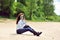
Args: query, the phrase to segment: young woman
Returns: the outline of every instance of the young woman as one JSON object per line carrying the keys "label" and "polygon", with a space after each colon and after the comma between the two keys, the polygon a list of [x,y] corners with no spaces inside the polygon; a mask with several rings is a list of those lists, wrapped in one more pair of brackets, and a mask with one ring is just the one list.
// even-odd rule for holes
{"label": "young woman", "polygon": [[17,27],[17,31],[16,29],[17,34],[21,34],[27,31],[29,31],[35,35],[38,36],[43,32],[37,32],[28,25],[26,25],[25,18],[23,13],[19,13],[17,17],[17,22],[16,20]]}

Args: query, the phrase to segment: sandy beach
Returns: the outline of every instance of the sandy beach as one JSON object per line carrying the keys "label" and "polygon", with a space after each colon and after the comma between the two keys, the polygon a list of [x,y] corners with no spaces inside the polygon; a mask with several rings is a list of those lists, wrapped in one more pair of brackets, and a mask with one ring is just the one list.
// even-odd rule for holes
{"label": "sandy beach", "polygon": [[15,20],[3,20],[1,21],[0,19],[0,40],[60,40],[60,22],[27,22],[27,24],[31,26],[34,30],[41,32],[43,33],[39,36],[38,37],[33,35],[33,34],[29,32],[29,31],[22,34],[16,34],[16,27]]}

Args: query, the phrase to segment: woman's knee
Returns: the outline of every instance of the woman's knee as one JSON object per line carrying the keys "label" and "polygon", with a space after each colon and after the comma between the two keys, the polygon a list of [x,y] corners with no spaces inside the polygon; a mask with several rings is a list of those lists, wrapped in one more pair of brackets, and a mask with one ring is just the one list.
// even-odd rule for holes
{"label": "woman's knee", "polygon": [[24,28],[28,28],[29,26],[30,25],[25,25]]}

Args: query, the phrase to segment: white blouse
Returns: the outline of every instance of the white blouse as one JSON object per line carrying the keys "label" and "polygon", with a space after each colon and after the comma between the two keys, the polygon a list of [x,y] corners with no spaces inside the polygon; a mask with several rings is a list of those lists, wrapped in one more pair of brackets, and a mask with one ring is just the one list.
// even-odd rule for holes
{"label": "white blouse", "polygon": [[26,24],[25,20],[19,20],[18,24],[17,25],[17,29],[22,29]]}

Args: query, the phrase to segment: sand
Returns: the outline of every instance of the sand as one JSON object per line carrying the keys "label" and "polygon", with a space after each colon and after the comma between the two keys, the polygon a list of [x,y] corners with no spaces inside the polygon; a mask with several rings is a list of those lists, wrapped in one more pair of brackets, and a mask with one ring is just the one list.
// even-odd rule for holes
{"label": "sand", "polygon": [[60,40],[60,22],[27,22],[27,24],[31,26],[34,30],[38,32],[42,32],[43,33],[39,36],[35,36],[31,33],[29,31],[22,34],[16,34],[16,26],[15,21],[17,20],[0,20],[0,40]]}

